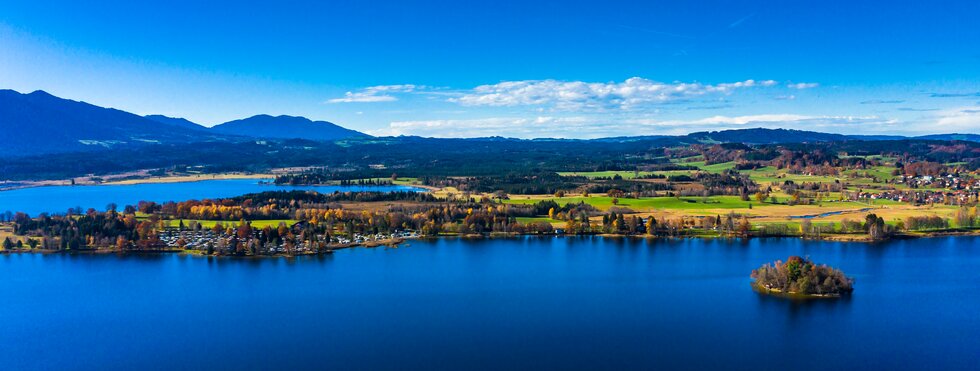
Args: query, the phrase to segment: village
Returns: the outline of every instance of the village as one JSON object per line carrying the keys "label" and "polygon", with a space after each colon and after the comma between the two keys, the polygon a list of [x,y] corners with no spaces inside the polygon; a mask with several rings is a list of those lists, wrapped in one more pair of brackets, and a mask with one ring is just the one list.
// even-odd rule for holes
{"label": "village", "polygon": [[[190,250],[208,254],[233,255],[301,255],[323,253],[329,253],[339,249],[358,246],[372,247],[383,245],[395,245],[405,240],[419,237],[418,232],[400,230],[389,233],[366,234],[354,233],[348,236],[338,235],[307,239],[297,238],[298,234],[276,240],[268,237],[263,229],[255,229],[245,236],[206,229],[185,229],[169,227],[160,232],[159,241],[169,249]],[[301,228],[300,222],[296,224],[293,229]]]}

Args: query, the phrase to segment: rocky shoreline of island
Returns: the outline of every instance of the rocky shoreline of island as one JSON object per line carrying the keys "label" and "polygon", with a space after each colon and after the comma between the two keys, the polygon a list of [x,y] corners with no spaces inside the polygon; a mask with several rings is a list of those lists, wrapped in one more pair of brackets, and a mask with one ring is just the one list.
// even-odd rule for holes
{"label": "rocky shoreline of island", "polygon": [[849,295],[854,291],[854,279],[845,275],[841,270],[825,265],[817,264],[805,257],[791,256],[784,261],[778,260],[772,263],[767,263],[752,271],[750,277],[754,280],[751,284],[756,291],[766,294],[790,298],[836,298]]}

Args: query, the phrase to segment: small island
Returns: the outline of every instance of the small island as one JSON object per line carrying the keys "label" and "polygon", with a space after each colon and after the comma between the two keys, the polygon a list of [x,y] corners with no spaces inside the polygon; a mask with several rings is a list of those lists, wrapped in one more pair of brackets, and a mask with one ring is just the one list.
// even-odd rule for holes
{"label": "small island", "polygon": [[853,291],[853,278],[848,277],[840,270],[824,265],[818,265],[807,259],[797,256],[790,256],[785,263],[778,260],[771,264],[766,264],[751,272],[753,288],[763,293],[796,298],[817,297],[838,297],[849,294]]}

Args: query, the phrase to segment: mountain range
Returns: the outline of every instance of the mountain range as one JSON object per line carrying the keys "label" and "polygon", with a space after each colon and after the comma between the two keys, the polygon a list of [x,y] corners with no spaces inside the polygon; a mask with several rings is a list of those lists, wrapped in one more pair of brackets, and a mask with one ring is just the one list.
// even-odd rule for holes
{"label": "mountain range", "polygon": [[85,151],[125,146],[167,143],[185,143],[219,141],[240,141],[252,138],[268,138],[281,139],[298,138],[323,141],[370,137],[365,134],[324,121],[313,121],[302,117],[259,115],[244,119],[231,121],[208,128],[185,119],[156,115],[142,116],[115,109],[102,107],[83,102],[60,98],[42,91],[24,94],[11,90],[0,90],[0,141],[0,153],[12,156]]}
{"label": "mountain range", "polygon": [[[181,144],[201,142],[238,142],[257,138],[329,141],[370,138],[369,135],[325,121],[314,121],[303,117],[259,115],[220,124],[209,128],[184,119],[157,115],[142,116],[119,110],[57,97],[42,91],[24,94],[11,90],[0,90],[0,146],[0,154],[7,156],[20,156],[83,151],[110,148],[158,144]],[[756,144],[917,139],[924,140],[955,140],[980,142],[980,134],[938,134],[917,137],[833,134],[799,130],[754,128],[706,132],[697,132],[682,136],[647,136],[604,138],[595,140],[621,142],[669,138],[678,143],[738,143]],[[484,141],[493,138],[477,138]],[[505,138],[495,140],[515,140]]]}

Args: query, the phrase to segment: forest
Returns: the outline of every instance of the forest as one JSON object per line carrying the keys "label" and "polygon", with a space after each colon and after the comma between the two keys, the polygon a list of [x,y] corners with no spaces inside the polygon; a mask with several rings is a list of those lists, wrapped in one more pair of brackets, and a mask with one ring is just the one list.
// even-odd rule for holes
{"label": "forest", "polygon": [[[965,170],[976,170],[980,165],[980,143],[968,141],[944,141],[917,139],[893,140],[848,140],[813,143],[703,143],[700,136],[647,137],[588,140],[528,140],[501,138],[450,139],[408,137],[373,138],[330,142],[289,139],[235,142],[218,141],[184,144],[164,144],[37,156],[11,156],[0,164],[0,180],[22,180],[60,179],[91,174],[106,174],[145,169],[163,169],[180,173],[191,168],[208,173],[235,171],[262,172],[277,168],[314,167],[330,169],[333,179],[387,178],[394,172],[403,177],[489,176],[498,177],[510,174],[619,170],[662,171],[685,169],[669,159],[695,155],[703,156],[707,164],[735,161],[744,169],[757,165],[768,165],[815,173],[828,172],[830,168],[859,165],[857,157],[878,155],[902,157],[904,163],[923,161],[938,163],[957,163]],[[846,158],[839,157],[838,153],[848,153]]]}

